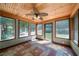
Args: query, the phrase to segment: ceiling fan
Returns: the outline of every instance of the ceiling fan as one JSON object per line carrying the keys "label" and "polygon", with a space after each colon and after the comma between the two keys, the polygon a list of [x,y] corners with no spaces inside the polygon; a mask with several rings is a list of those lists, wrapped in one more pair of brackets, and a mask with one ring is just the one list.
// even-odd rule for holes
{"label": "ceiling fan", "polygon": [[43,16],[47,16],[48,14],[49,13],[39,12],[40,11],[36,8],[36,4],[33,3],[32,5],[33,11],[32,9],[31,13],[26,14],[26,16],[32,16],[32,18],[34,21],[36,17],[37,19],[40,18],[38,19],[43,20]]}

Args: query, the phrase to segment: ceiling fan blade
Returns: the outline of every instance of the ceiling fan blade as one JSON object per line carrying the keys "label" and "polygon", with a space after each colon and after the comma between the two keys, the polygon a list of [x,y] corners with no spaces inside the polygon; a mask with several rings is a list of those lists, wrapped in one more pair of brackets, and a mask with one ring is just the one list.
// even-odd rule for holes
{"label": "ceiling fan blade", "polygon": [[[33,11],[32,9],[31,13],[26,14],[26,16],[35,16],[35,17],[41,19],[39,20],[43,20],[43,17],[41,16],[47,16],[48,14],[49,13],[45,13],[41,12],[41,14],[38,9],[36,7],[36,3],[33,3],[32,5]],[[31,18],[34,20],[35,20],[34,17]]]}
{"label": "ceiling fan blade", "polygon": [[28,13],[28,14],[25,15],[27,16],[32,16],[33,14],[32,13]]}
{"label": "ceiling fan blade", "polygon": [[40,16],[48,16],[48,13],[39,13]]}
{"label": "ceiling fan blade", "polygon": [[36,14],[40,13],[39,12],[39,11],[36,7],[37,4],[35,3],[32,4],[33,12]]}

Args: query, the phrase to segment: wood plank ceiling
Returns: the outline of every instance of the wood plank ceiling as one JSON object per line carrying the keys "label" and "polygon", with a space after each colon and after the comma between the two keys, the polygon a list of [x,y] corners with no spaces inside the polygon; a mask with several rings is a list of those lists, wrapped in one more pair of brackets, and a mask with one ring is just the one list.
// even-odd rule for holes
{"label": "wood plank ceiling", "polygon": [[26,20],[30,19],[34,22],[38,22],[37,23],[44,21],[47,21],[51,19],[53,19],[64,16],[69,16],[72,12],[74,8],[76,5],[77,4],[69,3],[38,3],[37,2],[36,7],[39,11],[40,12],[44,12],[48,13],[48,16],[43,17],[43,20],[34,20],[33,21],[32,18],[33,17],[27,16],[24,14],[30,13],[31,13],[31,12],[33,8],[32,9],[32,4],[30,3],[0,3],[0,10],[2,10],[13,14],[16,15],[20,16],[26,19]]}

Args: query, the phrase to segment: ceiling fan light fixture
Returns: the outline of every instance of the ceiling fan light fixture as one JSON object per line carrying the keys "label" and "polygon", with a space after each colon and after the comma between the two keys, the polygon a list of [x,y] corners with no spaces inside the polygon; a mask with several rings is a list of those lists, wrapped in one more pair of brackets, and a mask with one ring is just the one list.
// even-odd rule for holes
{"label": "ceiling fan light fixture", "polygon": [[32,16],[32,19],[35,20],[43,20],[43,16],[48,16],[48,13],[40,12],[39,11],[36,7],[36,4],[32,4],[33,10],[32,9],[31,13],[26,14],[26,16]]}
{"label": "ceiling fan light fixture", "polygon": [[41,18],[39,15],[35,15],[31,18],[34,20],[42,20],[42,16]]}

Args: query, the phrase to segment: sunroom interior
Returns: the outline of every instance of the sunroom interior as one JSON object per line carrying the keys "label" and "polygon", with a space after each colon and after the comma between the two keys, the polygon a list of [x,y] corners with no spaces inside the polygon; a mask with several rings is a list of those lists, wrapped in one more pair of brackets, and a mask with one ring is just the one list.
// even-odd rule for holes
{"label": "sunroom interior", "polygon": [[79,32],[79,4],[77,3],[0,3],[0,56],[78,56],[79,54],[79,36],[78,38]]}

